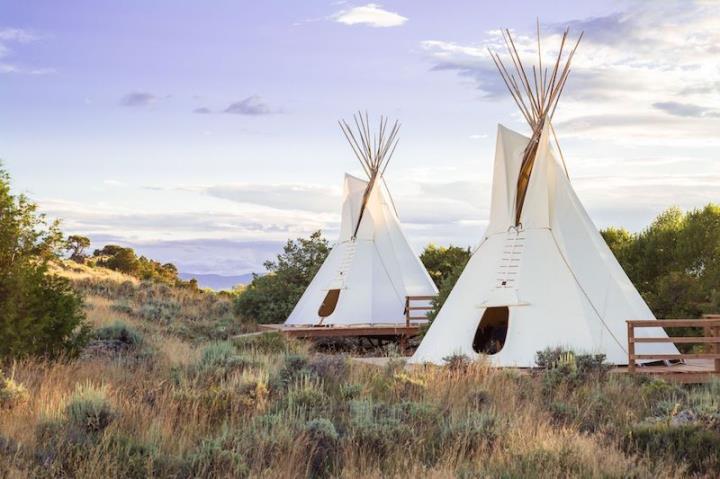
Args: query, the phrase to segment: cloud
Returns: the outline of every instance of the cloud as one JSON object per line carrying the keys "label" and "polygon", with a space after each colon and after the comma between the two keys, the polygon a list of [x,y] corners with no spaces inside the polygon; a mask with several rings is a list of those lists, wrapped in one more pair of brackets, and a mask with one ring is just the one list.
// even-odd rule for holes
{"label": "cloud", "polygon": [[14,42],[23,43],[28,43],[37,40],[39,37],[36,35],[25,30],[17,28],[4,28],[0,30],[0,41]]}
{"label": "cloud", "polygon": [[706,118],[720,118],[720,109],[709,108],[693,104],[670,101],[668,102],[662,102],[654,103],[653,107],[675,116],[685,117]]}
{"label": "cloud", "polygon": [[[12,44],[24,44],[34,42],[42,38],[41,37],[26,30],[15,28],[0,28],[0,59],[13,56],[14,51],[7,45]],[[55,69],[47,67],[28,67],[14,62],[0,61],[0,74],[14,74],[45,75],[54,73]]]}
{"label": "cloud", "polygon": [[[720,128],[720,83],[717,79],[720,67],[720,31],[716,24],[716,6],[707,2],[690,2],[635,3],[628,9],[601,16],[543,25],[543,64],[548,65],[556,57],[561,33],[569,25],[573,39],[582,31],[586,32],[574,60],[572,71],[554,122],[579,127],[569,133],[578,137],[608,139],[619,142],[631,142],[641,136],[647,141],[654,135],[658,144],[694,140]],[[478,43],[459,43],[443,39],[425,40],[420,45],[434,72],[453,72],[470,86],[480,92],[482,98],[512,101],[488,53],[488,47],[507,58],[505,45],[499,30],[486,31]],[[537,41],[534,30],[512,32],[520,55],[528,65],[536,61]]]}
{"label": "cloud", "polygon": [[156,102],[158,98],[153,94],[145,92],[131,92],[121,98],[120,103],[123,106],[132,107],[136,107],[147,106]]}
{"label": "cloud", "polygon": [[301,210],[315,212],[325,212],[336,213],[339,207],[340,195],[339,189],[309,185],[273,185],[240,184],[236,185],[217,185],[204,188],[200,191],[214,197],[242,203],[248,203],[286,210]]}
{"label": "cloud", "polygon": [[342,10],[329,17],[339,23],[347,25],[366,25],[372,27],[393,27],[400,26],[407,22],[408,18],[402,16],[397,13],[392,12],[382,9],[380,5],[371,3],[363,6],[355,7],[346,10]]}
{"label": "cloud", "polygon": [[237,102],[232,103],[223,111],[226,113],[244,115],[255,116],[266,115],[274,113],[268,104],[264,102],[260,96],[254,95]]}
{"label": "cloud", "polygon": [[210,108],[205,107],[198,107],[193,110],[193,113],[198,114],[209,114],[213,112],[209,109]]}

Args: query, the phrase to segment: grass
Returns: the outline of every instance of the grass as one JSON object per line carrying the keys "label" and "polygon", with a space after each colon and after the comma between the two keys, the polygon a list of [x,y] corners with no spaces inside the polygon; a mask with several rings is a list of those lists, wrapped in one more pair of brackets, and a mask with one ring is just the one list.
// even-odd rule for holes
{"label": "grass", "polygon": [[[623,478],[717,477],[720,472],[718,421],[720,417],[720,383],[685,388],[654,380],[609,374],[596,357],[546,351],[545,370],[524,374],[491,368],[485,363],[452,358],[451,367],[405,368],[402,358],[392,359],[385,368],[358,363],[341,354],[321,354],[302,343],[271,334],[226,339],[203,334],[180,335],[174,322],[189,322],[186,312],[166,324],[134,314],[143,301],[165,301],[157,297],[138,299],[138,282],[112,297],[105,286],[88,295],[89,316],[99,339],[140,338],[144,353],[127,360],[126,355],[84,356],[70,363],[26,359],[3,371],[0,393],[16,399],[0,409],[0,477],[161,478],[221,477],[464,478],[588,477]],[[129,298],[133,312],[112,306]]]}

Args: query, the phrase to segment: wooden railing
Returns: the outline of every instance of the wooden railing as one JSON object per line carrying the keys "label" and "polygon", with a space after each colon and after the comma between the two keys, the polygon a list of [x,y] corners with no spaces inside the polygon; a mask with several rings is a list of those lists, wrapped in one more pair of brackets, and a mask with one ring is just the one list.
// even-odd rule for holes
{"label": "wooden railing", "polygon": [[[720,374],[720,315],[704,315],[702,319],[687,319],[633,320],[627,321],[628,335],[628,372],[636,372],[636,360],[647,360],[651,361],[668,360],[703,359],[714,360],[714,367],[711,373]],[[659,354],[636,354],[635,345],[644,343],[704,344],[708,346],[709,352],[699,353]],[[666,328],[679,327],[691,327],[702,328],[704,336],[670,337],[635,337],[635,328],[649,328],[652,327],[662,327]]]}
{"label": "wooden railing", "polygon": [[406,319],[406,326],[410,326],[412,321],[428,320],[427,319],[426,313],[421,316],[413,316],[413,311],[428,311],[434,308],[431,306],[413,306],[411,301],[422,301],[426,302],[431,300],[435,298],[435,296],[406,296],[405,309],[404,311]]}

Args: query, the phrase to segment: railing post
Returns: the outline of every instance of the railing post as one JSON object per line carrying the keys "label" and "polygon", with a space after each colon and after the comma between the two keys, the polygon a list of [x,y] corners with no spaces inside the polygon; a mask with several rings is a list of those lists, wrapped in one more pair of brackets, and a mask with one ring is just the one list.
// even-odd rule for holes
{"label": "railing post", "polygon": [[628,350],[628,369],[629,373],[634,373],[636,365],[635,364],[635,357],[634,359],[635,352],[634,331],[634,327],[630,321],[627,321]]}
{"label": "railing post", "polygon": [[[710,333],[713,337],[717,338],[720,334],[720,328],[716,326],[710,328]],[[714,373],[720,373],[720,358],[715,357],[714,362]],[[720,345],[716,342],[712,342],[712,351],[715,355],[720,353]]]}
{"label": "railing post", "polygon": [[410,297],[406,295],[405,307],[406,323],[406,327],[410,327],[410,317],[411,313],[410,306]]}

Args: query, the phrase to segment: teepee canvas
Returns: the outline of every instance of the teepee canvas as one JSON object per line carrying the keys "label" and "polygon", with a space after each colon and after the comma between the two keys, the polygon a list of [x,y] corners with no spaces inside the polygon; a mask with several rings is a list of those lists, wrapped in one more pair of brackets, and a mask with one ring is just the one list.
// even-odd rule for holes
{"label": "teepee canvas", "polygon": [[344,182],[340,237],[323,264],[286,321],[285,325],[313,325],[402,324],[406,323],[405,306],[407,297],[436,295],[437,290],[424,267],[412,250],[403,232],[383,176],[384,171],[397,143],[398,123],[388,130],[387,119],[381,119],[377,135],[372,138],[367,116],[358,115],[355,119],[357,129],[354,133],[347,123],[342,122],[341,127],[368,176],[367,181],[347,174]]}
{"label": "teepee canvas", "polygon": [[[560,152],[550,143],[554,133],[551,123],[552,115],[568,74],[572,49],[561,69],[563,46],[551,74],[534,75],[534,84],[523,73],[523,65],[507,31],[506,40],[517,74],[509,75],[497,54],[491,54],[533,132],[529,138],[502,126],[498,128],[489,224],[484,236],[413,357],[411,363],[443,363],[445,357],[460,353],[474,358],[484,353],[495,366],[533,367],[536,353],[549,347],[562,347],[578,352],[605,354],[611,363],[627,364],[627,320],[655,318],[619,264],[595,227],[572,188]],[[673,343],[642,344],[647,353],[678,354]],[[649,336],[666,335],[660,328],[643,328],[639,333]]]}

